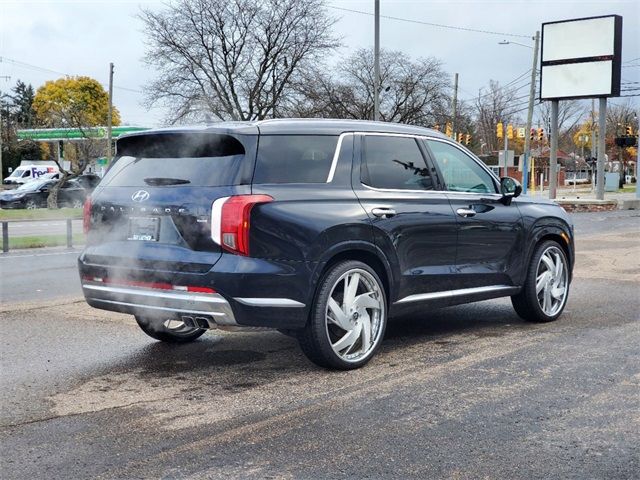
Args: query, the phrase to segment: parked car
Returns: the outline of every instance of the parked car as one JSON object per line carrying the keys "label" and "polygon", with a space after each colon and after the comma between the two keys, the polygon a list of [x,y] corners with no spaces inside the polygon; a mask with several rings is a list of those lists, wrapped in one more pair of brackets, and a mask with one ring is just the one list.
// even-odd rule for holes
{"label": "parked car", "polygon": [[89,191],[93,191],[100,181],[102,179],[98,175],[90,173],[85,173],[74,178],[73,180],[83,188]]}
{"label": "parked car", "polygon": [[147,131],[118,138],[118,157],[85,205],[84,216],[87,244],[78,261],[83,291],[88,303],[97,308],[133,314],[144,333],[165,342],[190,342],[209,329],[274,328],[297,338],[308,359],[327,368],[350,369],[365,365],[379,348],[389,317],[409,311],[428,312],[430,308],[509,296],[517,313],[526,320],[542,322],[556,320],[566,305],[574,260],[573,224],[564,210],[552,202],[520,196],[521,186],[512,178],[498,178],[470,151],[436,131],[404,125],[342,120],[273,120],[247,123],[222,123],[207,127]]}
{"label": "parked car", "polygon": [[[13,190],[9,190],[0,192],[0,207],[5,209],[20,208],[33,209],[46,207],[50,189],[58,180],[47,179],[45,180],[37,180],[24,184]],[[59,191],[58,196],[58,205],[65,207],[80,208],[82,207],[87,196],[88,192],[78,184],[70,180],[63,185]]]}

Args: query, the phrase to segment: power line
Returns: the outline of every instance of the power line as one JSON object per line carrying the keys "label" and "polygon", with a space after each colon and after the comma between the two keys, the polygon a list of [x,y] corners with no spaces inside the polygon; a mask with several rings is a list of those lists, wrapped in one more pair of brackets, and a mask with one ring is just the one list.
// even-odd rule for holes
{"label": "power line", "polygon": [[[530,73],[532,69],[528,69],[528,70],[509,82],[504,85],[500,86],[496,91],[492,92],[488,92],[484,94],[465,99],[460,100],[460,102],[474,101],[482,98],[487,97],[506,89],[512,85],[519,82],[524,77]],[[516,92],[524,87],[529,85],[530,83],[527,79],[527,82],[517,87],[512,87],[512,92]],[[472,93],[466,90],[467,89],[460,88],[460,90],[467,92],[470,94]]]}
{"label": "power line", "polygon": [[[531,39],[533,36],[500,32],[462,27],[450,25],[434,23],[391,16],[385,15],[379,15],[382,18],[410,23],[418,24],[441,28],[478,33],[501,36],[505,36]],[[352,9],[330,5],[328,5],[328,8],[371,16],[375,14],[369,12]]]}
{"label": "power line", "polygon": [[640,60],[640,57],[639,57],[623,62],[625,64],[632,63],[638,60]]}
{"label": "power line", "polygon": [[[0,63],[6,62],[20,67],[42,72],[45,73],[53,73],[58,75],[62,75],[68,77],[74,76],[67,73],[54,70],[47,68],[34,65],[24,62],[12,59],[5,57],[0,57]],[[114,85],[114,88],[125,91],[142,94],[143,92],[138,90],[126,87],[118,86]]]}

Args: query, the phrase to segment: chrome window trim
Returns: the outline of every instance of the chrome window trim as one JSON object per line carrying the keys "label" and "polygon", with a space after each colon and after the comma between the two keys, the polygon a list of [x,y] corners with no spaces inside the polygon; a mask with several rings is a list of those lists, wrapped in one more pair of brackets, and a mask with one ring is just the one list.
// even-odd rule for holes
{"label": "chrome window trim", "polygon": [[305,304],[288,298],[259,298],[237,297],[233,299],[240,303],[248,306],[263,307],[293,308],[298,308],[305,307]]}
{"label": "chrome window trim", "polygon": [[326,183],[331,183],[334,177],[337,168],[337,164],[340,154],[342,143],[344,138],[349,135],[354,135],[350,132],[346,132],[348,133],[343,133],[339,136],[336,148],[332,161],[329,173],[327,178]]}
{"label": "chrome window trim", "polygon": [[[494,188],[497,189],[496,181],[499,186],[499,178],[478,158],[471,152],[467,151],[459,145],[450,140],[426,135],[393,133],[375,132],[354,132],[353,135],[374,136],[391,136],[408,138],[412,138],[425,141],[432,140],[448,144],[456,148],[466,155],[488,173],[494,181]],[[480,196],[493,195],[497,198],[501,198],[500,194],[496,192],[492,193],[472,192],[460,192],[448,190],[421,190],[387,189],[372,187],[361,182],[364,187],[374,190],[384,192],[398,192],[421,193],[445,193]]]}
{"label": "chrome window trim", "polygon": [[367,189],[375,191],[383,192],[402,193],[422,193],[446,195],[466,195],[480,197],[484,197],[491,196],[498,200],[502,198],[500,194],[490,193],[466,192],[447,191],[439,190],[427,190],[393,189],[386,189],[374,187],[373,187],[363,183],[360,184]]}
{"label": "chrome window trim", "polygon": [[410,295],[394,302],[398,304],[438,299],[469,295],[487,293],[511,290],[517,290],[518,287],[503,285],[497,285],[493,286],[477,287],[463,289],[442,291]]}

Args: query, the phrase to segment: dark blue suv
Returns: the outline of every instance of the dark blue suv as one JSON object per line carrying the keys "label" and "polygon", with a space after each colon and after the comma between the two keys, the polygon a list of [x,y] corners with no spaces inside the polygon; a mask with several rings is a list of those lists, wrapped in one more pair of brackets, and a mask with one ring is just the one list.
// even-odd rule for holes
{"label": "dark blue suv", "polygon": [[380,346],[389,316],[415,310],[509,296],[519,316],[532,321],[554,321],[562,312],[567,300],[574,258],[573,228],[565,211],[554,203],[519,196],[522,188],[513,178],[497,179],[473,154],[437,131],[404,125],[344,120],[273,120],[244,123],[226,122],[204,127],[154,130],[121,137],[117,143],[117,158],[85,206],[87,245],[78,261],[85,300],[94,307],[133,314],[143,331],[155,339],[171,342],[191,342],[209,329],[272,328],[297,337],[305,354],[315,363],[329,368],[350,369],[365,364]]}

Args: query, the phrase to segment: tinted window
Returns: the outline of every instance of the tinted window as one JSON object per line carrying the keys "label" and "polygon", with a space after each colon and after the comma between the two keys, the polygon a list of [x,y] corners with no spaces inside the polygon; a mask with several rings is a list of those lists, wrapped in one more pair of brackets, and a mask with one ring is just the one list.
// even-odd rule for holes
{"label": "tinted window", "polygon": [[123,139],[117,143],[119,156],[103,179],[104,185],[113,186],[169,186],[174,185],[215,186],[236,185],[241,183],[243,169],[246,169],[247,157],[243,143],[234,136],[208,133],[195,133],[191,134],[159,134],[138,136]]}
{"label": "tinted window", "polygon": [[443,177],[447,190],[461,192],[496,193],[495,186],[490,174],[485,170],[472,158],[461,150],[450,144],[444,142],[427,140],[427,142],[434,155],[435,160]]}
{"label": "tinted window", "polygon": [[434,189],[433,182],[415,139],[411,138],[390,136],[365,136],[364,143],[364,152],[361,173],[361,178],[363,183],[372,187],[390,189],[429,190]]}
{"label": "tinted window", "polygon": [[263,135],[259,140],[257,160],[254,183],[323,183],[327,181],[337,143],[337,136],[300,135]]}

